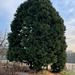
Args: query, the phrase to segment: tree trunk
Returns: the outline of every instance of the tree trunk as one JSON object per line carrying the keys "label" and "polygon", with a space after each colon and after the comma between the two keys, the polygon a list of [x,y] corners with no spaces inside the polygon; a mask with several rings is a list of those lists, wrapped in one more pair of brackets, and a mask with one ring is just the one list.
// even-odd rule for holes
{"label": "tree trunk", "polygon": [[48,64],[46,67],[46,70],[48,70]]}
{"label": "tree trunk", "polygon": [[29,68],[32,69],[33,69],[33,65],[31,61],[30,64]]}

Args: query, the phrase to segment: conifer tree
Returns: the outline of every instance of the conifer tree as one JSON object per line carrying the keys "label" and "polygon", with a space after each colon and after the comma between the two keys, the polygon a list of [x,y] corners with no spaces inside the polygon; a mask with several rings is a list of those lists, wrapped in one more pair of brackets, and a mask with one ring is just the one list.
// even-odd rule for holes
{"label": "conifer tree", "polygon": [[[46,66],[51,63],[53,63],[53,65],[56,63],[60,65],[62,66],[63,59],[60,64],[58,62],[60,62],[61,59],[59,58],[60,53],[61,55],[62,60],[63,58],[67,58],[65,57],[64,57],[64,53],[66,56],[65,49],[66,51],[65,35],[64,37],[65,28],[63,19],[61,18],[59,14],[52,5],[50,1],[48,0],[29,0],[25,1],[23,4],[22,3],[19,7],[16,12],[15,17],[11,24],[11,31],[13,32],[9,33],[8,39],[9,43],[9,49],[7,55],[7,59],[11,61],[22,61],[20,62],[27,61],[30,65],[31,70],[32,68],[38,70],[40,70],[42,66]],[[63,67],[59,69],[63,69],[65,62],[63,63]],[[53,71],[56,69],[52,66]]]}

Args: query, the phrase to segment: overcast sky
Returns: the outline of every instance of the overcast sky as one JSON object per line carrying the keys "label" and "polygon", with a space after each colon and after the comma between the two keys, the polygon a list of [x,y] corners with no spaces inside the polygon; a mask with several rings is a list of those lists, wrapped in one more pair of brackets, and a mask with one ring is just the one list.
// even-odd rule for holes
{"label": "overcast sky", "polygon": [[[68,44],[67,50],[71,50],[75,51],[75,0],[51,0],[51,1],[53,5],[59,13],[60,15],[64,20],[64,25],[65,23],[66,29],[67,29],[65,34],[66,36],[67,46]],[[13,19],[15,13],[18,6],[26,0],[0,0],[0,31],[3,32],[4,32],[5,29],[9,30],[7,31],[10,32],[10,26],[11,22]]]}

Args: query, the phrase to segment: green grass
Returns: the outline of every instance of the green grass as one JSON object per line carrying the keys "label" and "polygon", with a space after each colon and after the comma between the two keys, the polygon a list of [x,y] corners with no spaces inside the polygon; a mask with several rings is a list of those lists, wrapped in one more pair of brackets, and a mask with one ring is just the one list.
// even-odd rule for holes
{"label": "green grass", "polygon": [[75,70],[71,70],[73,71],[62,71],[61,74],[64,75],[75,75]]}

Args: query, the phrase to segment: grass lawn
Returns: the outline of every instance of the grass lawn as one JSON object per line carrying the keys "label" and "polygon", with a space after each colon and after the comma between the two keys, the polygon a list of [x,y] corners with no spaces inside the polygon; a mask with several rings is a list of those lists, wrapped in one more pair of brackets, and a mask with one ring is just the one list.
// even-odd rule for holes
{"label": "grass lawn", "polygon": [[63,75],[75,75],[75,70],[71,70],[73,71],[64,71],[60,73]]}

